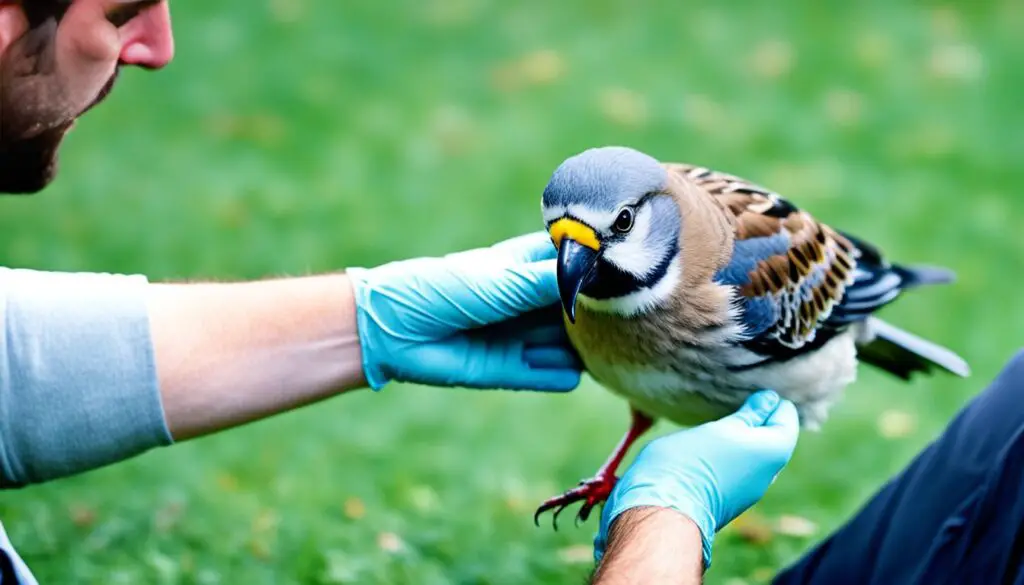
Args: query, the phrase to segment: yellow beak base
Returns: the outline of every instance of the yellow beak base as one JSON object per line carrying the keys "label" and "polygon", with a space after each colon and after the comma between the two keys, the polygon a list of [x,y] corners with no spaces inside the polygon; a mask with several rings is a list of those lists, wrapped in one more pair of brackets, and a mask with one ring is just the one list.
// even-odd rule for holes
{"label": "yellow beak base", "polygon": [[549,229],[549,232],[556,247],[560,247],[561,243],[564,238],[568,238],[595,251],[600,250],[600,243],[593,229],[576,220],[566,218],[562,218],[553,223]]}

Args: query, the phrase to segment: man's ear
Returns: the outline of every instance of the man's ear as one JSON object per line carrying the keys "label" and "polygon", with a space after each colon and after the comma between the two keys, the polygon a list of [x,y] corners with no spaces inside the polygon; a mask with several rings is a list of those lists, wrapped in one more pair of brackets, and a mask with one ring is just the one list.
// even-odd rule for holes
{"label": "man's ear", "polygon": [[23,10],[17,2],[13,2],[9,0],[0,0],[0,55],[2,55],[11,44],[22,36],[28,30],[28,22]]}

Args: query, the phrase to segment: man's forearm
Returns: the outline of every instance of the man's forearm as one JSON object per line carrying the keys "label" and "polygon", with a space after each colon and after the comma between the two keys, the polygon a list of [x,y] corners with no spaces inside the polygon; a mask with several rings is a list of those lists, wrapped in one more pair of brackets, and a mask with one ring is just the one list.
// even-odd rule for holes
{"label": "man's forearm", "polygon": [[151,284],[148,303],[159,383],[167,423],[173,437],[179,441],[229,428],[329,397],[341,391],[365,386],[351,285],[345,275],[325,276],[225,284]]}
{"label": "man's forearm", "polygon": [[316,401],[345,390],[365,386],[352,291],[346,275],[336,275],[233,284],[149,284],[143,276],[58,273],[0,269],[0,488],[46,481],[107,465],[159,446],[228,428]]}
{"label": "man's forearm", "polygon": [[666,508],[642,507],[626,511],[615,521],[610,533],[606,552],[595,573],[592,583],[598,585],[698,585],[702,582],[702,542],[700,532],[695,523],[684,515]]}

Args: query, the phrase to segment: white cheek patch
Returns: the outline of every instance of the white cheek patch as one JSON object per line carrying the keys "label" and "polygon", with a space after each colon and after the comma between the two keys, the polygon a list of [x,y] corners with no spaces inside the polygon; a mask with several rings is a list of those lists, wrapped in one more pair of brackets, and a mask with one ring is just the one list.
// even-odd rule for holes
{"label": "white cheek patch", "polygon": [[621,270],[631,274],[640,280],[644,280],[658,265],[668,251],[664,245],[652,245],[648,240],[651,228],[651,211],[646,208],[641,208],[636,215],[633,228],[622,241],[609,244],[604,251],[603,257]]}

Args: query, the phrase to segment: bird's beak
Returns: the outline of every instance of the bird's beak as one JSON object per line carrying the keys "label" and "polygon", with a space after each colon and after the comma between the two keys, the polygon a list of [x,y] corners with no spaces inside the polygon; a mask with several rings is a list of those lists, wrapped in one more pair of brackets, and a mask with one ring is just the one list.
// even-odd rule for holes
{"label": "bird's beak", "polygon": [[592,280],[597,262],[600,256],[600,243],[593,229],[575,220],[564,218],[554,223],[550,228],[549,232],[558,249],[557,272],[557,279],[562,306],[571,323],[575,323],[575,304],[580,290]]}

